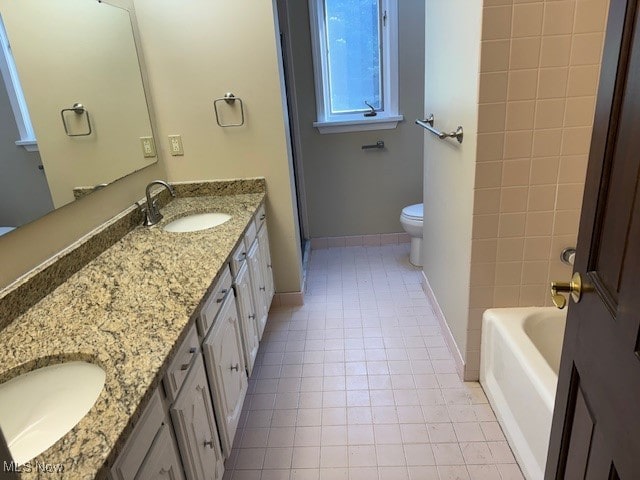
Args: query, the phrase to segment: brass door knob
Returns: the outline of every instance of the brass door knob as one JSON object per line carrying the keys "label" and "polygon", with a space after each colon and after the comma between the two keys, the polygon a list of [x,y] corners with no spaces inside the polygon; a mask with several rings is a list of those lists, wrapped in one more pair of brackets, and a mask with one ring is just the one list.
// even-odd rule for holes
{"label": "brass door knob", "polygon": [[567,302],[566,298],[559,293],[569,293],[576,304],[580,301],[583,288],[582,278],[579,272],[575,272],[570,282],[551,282],[551,292],[553,303],[558,309],[562,309],[566,306]]}

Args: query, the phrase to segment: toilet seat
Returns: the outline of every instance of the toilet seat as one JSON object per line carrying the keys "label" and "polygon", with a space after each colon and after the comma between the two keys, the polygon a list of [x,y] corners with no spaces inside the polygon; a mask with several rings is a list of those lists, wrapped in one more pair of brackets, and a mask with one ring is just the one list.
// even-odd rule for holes
{"label": "toilet seat", "polygon": [[416,204],[408,206],[402,209],[402,216],[408,219],[413,220],[417,220],[422,221],[424,213],[424,203],[419,203],[421,204]]}

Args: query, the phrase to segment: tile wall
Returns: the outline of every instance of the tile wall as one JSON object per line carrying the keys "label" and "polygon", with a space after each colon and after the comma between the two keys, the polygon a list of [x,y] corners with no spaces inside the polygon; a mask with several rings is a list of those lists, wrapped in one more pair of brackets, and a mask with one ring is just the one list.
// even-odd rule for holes
{"label": "tile wall", "polygon": [[572,270],[558,260],[563,247],[575,246],[584,184],[608,5],[608,0],[484,0],[479,97],[479,119],[472,244],[470,301],[465,379],[478,379],[482,311],[492,307],[533,306],[549,305],[548,283],[553,279],[568,280]]}

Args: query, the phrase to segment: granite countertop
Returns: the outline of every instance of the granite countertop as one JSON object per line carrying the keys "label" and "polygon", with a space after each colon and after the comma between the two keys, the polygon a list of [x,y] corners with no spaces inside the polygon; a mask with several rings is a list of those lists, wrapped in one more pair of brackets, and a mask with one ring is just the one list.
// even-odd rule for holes
{"label": "granite countertop", "polygon": [[[104,476],[150,396],[160,381],[173,351],[179,344],[214,279],[240,239],[252,216],[265,198],[265,193],[176,198],[162,209],[165,218],[155,227],[136,227],[0,332],[0,382],[35,368],[71,360],[85,360],[100,365],[106,372],[105,386],[91,411],[66,435],[31,463],[64,464],[65,474],[59,478],[88,479]],[[232,219],[216,228],[190,233],[169,233],[161,228],[172,220],[191,213],[217,211],[232,214]],[[39,478],[37,473],[23,473],[21,478]],[[56,474],[46,474],[43,478],[56,478]]]}

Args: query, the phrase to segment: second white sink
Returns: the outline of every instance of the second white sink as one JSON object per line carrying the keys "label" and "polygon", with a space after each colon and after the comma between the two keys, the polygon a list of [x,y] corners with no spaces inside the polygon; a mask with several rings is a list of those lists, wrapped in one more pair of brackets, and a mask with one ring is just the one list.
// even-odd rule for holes
{"label": "second white sink", "polygon": [[27,462],[41,453],[52,445],[69,431],[87,414],[98,398],[105,382],[105,372],[101,367],[87,362],[76,361],[41,368],[16,377],[0,385],[0,425],[14,461],[19,464]]}
{"label": "second white sink", "polygon": [[217,213],[210,213],[194,214],[179,218],[167,224],[164,228],[165,231],[174,232],[193,232],[215,227],[224,223],[231,219],[231,215],[215,212]]}

